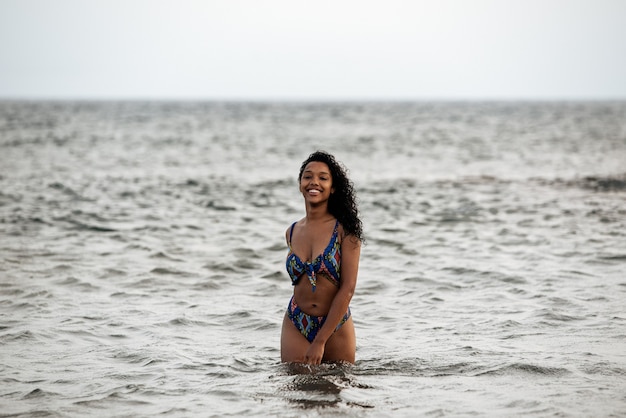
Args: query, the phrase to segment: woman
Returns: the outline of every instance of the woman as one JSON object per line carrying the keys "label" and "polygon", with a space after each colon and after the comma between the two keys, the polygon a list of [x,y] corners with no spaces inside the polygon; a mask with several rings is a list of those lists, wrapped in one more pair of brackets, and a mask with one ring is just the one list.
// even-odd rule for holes
{"label": "woman", "polygon": [[319,151],[312,154],[302,164],[299,175],[299,189],[304,198],[306,216],[289,227],[285,235],[289,250],[287,258],[287,270],[294,286],[294,293],[290,301],[283,321],[281,340],[281,361],[318,365],[322,362],[345,362],[354,363],[356,347],[355,331],[349,305],[356,286],[362,236],[362,224],[359,218],[353,187],[343,168],[332,155]]}

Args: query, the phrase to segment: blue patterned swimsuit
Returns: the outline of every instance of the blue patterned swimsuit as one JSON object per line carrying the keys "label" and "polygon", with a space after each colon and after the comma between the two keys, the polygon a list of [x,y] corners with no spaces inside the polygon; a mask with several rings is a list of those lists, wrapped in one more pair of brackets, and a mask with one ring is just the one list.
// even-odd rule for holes
{"label": "blue patterned swimsuit", "polygon": [[[312,291],[315,292],[317,281],[317,275],[321,274],[339,288],[340,282],[341,246],[338,240],[338,229],[339,223],[337,220],[329,243],[323,252],[311,262],[303,262],[298,255],[294,253],[291,243],[294,228],[296,223],[292,224],[288,243],[289,245],[289,251],[286,262],[286,268],[294,286],[298,283],[301,278],[306,274],[312,287]],[[287,314],[298,330],[306,337],[309,342],[312,342],[326,320],[326,316],[314,316],[306,314],[301,310],[292,296],[287,309]],[[349,308],[335,329],[336,332],[350,317],[350,310]]]}
{"label": "blue patterned swimsuit", "polygon": [[287,271],[290,276],[294,286],[298,283],[301,277],[306,274],[312,286],[312,291],[316,292],[317,274],[321,273],[337,286],[339,286],[340,278],[341,246],[337,239],[339,222],[337,221],[331,238],[329,244],[321,254],[311,262],[303,262],[298,255],[294,253],[291,244],[293,232],[296,223],[292,224],[289,239],[289,252],[287,258],[286,265]]}

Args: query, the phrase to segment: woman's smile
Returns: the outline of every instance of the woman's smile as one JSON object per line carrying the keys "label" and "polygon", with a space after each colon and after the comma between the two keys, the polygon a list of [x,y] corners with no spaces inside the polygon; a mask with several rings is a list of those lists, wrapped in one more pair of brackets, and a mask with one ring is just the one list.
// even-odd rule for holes
{"label": "woman's smile", "polygon": [[313,161],[307,165],[303,171],[300,181],[301,192],[306,196],[313,197],[323,196],[327,194],[329,189],[332,193],[332,177],[328,165],[322,162]]}

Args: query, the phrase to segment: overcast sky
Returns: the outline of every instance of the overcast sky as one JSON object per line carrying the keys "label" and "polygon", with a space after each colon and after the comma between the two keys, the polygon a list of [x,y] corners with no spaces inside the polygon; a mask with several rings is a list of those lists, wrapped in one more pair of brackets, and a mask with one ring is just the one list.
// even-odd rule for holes
{"label": "overcast sky", "polygon": [[0,98],[262,99],[314,99],[318,100],[389,99],[626,99],[626,0],[294,0],[0,0]]}

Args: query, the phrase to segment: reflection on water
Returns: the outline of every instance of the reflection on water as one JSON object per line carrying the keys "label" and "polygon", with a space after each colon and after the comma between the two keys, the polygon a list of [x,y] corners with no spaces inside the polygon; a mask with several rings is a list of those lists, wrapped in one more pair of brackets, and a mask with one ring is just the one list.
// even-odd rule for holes
{"label": "reflection on water", "polygon": [[355,366],[345,363],[322,364],[317,366],[294,363],[281,365],[284,372],[289,378],[288,382],[283,383],[279,390],[281,397],[303,409],[314,409],[344,405],[352,407],[371,408],[373,406],[364,401],[355,399],[348,395],[342,397],[342,391],[352,388],[366,389],[367,385],[357,383],[357,378],[353,373]]}

